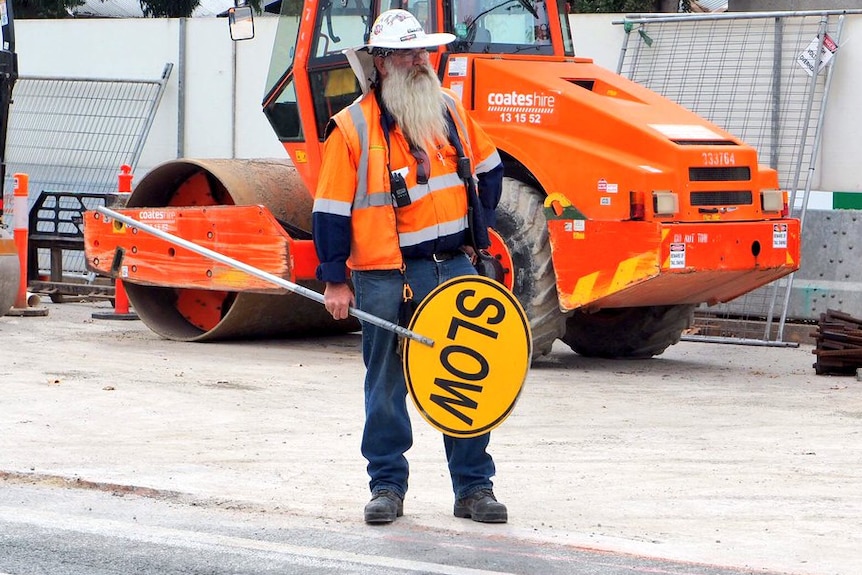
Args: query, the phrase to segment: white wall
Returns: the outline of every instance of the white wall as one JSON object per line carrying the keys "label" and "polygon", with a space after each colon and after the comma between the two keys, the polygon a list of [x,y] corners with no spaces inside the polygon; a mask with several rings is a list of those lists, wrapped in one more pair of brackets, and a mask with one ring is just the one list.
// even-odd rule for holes
{"label": "white wall", "polygon": [[615,71],[617,67],[621,48],[625,35],[622,25],[613,25],[612,22],[621,19],[621,15],[607,14],[577,14],[570,17],[570,24],[574,40],[576,56],[592,58],[596,64]]}
{"label": "white wall", "polygon": [[157,163],[176,157],[177,107],[178,20],[159,19],[117,21],[95,20],[30,20],[16,21],[16,46],[20,76],[35,76],[120,79],[159,79],[166,62],[175,63],[174,70],[139,167],[147,169]]}
{"label": "white wall", "polygon": [[821,154],[819,187],[824,190],[837,191],[862,191],[862,114],[862,75],[862,16],[850,16],[846,19],[838,58],[833,71],[834,82],[830,89],[828,106],[824,124]]}
{"label": "white wall", "polygon": [[[222,158],[287,157],[260,110],[277,18],[261,17],[255,19],[255,39],[237,43],[230,41],[226,19],[200,18],[186,20],[168,19],[80,20],[25,20],[15,22],[21,76],[153,79],[159,77],[166,62],[174,63],[173,73],[135,175],[138,180],[153,166],[177,157]],[[826,191],[862,191],[862,172],[857,168],[862,156],[862,106],[859,106],[862,62],[862,17],[852,16],[847,19],[824,125],[822,156],[814,186]],[[578,56],[592,57],[597,64],[615,71],[624,34],[621,26],[612,24],[620,15],[577,15],[570,17]],[[178,118],[185,118],[182,138],[178,137]],[[184,114],[180,114],[180,93],[185,94]]]}
{"label": "white wall", "polygon": [[[135,175],[137,180],[157,164],[179,157],[222,158],[286,157],[286,153],[274,135],[261,111],[261,103],[275,28],[276,18],[258,18],[255,23],[256,39],[235,43],[230,40],[226,19],[199,18],[186,20],[170,19],[16,20],[16,48],[21,76],[122,79],[159,79],[166,62],[175,64]],[[181,134],[177,129],[181,118],[185,127]],[[181,94],[185,101],[180,114]]]}

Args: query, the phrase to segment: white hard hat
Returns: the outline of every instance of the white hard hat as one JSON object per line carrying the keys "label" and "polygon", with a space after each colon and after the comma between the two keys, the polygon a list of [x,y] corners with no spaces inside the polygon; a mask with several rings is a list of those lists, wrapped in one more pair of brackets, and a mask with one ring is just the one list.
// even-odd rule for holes
{"label": "white hard hat", "polygon": [[450,43],[455,39],[454,35],[446,33],[426,34],[423,28],[416,18],[410,12],[399,9],[393,9],[380,14],[373,24],[368,43],[357,47],[345,49],[343,53],[347,56],[348,61],[358,80],[363,94],[367,93],[375,80],[376,72],[372,56],[369,52],[377,47],[384,50],[403,49],[409,49],[438,46]]}
{"label": "white hard hat", "polygon": [[427,34],[415,16],[406,10],[393,9],[381,13],[373,24],[368,43],[362,47],[369,49],[377,48],[394,49],[408,49],[432,47],[447,44],[455,40],[455,35],[447,33],[437,33]]}

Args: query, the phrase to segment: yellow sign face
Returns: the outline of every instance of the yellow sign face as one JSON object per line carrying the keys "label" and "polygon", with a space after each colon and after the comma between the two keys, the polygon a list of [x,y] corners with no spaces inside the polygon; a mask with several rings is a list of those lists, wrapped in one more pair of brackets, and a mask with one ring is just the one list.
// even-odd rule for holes
{"label": "yellow sign face", "polygon": [[455,278],[439,286],[422,301],[412,319],[409,329],[435,340],[432,347],[407,338],[404,349],[403,366],[408,390],[419,412],[433,427],[450,436],[468,438],[487,433],[502,423],[512,410],[519,396],[530,365],[532,342],[528,319],[520,304],[511,292],[497,282],[485,277],[474,275]]}

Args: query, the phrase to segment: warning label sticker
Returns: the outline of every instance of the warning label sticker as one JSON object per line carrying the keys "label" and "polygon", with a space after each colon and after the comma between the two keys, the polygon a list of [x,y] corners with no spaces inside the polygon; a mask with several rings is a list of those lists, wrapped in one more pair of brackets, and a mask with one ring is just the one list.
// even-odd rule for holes
{"label": "warning label sticker", "polygon": [[672,243],[670,246],[670,269],[680,269],[686,267],[686,247],[684,243]]}
{"label": "warning label sticker", "polygon": [[787,248],[788,242],[788,228],[787,224],[774,224],[773,229],[773,249],[783,248]]}

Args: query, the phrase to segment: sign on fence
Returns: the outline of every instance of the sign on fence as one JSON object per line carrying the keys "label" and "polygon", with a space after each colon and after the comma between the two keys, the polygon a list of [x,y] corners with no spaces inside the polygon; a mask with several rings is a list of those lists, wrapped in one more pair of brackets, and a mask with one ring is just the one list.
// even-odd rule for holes
{"label": "sign on fence", "polygon": [[799,56],[797,62],[805,69],[809,76],[813,76],[817,55],[818,46],[820,46],[820,58],[817,70],[818,74],[828,65],[837,50],[837,45],[827,33],[823,39],[822,46],[819,38],[814,38]]}

